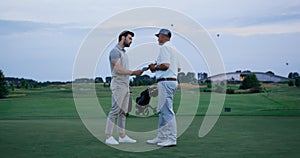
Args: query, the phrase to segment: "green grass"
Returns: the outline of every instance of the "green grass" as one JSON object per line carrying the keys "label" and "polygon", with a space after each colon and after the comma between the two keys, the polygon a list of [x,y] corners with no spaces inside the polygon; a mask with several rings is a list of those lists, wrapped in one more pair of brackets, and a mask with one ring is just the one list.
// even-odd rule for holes
{"label": "green grass", "polygon": [[[212,131],[205,138],[198,138],[197,133],[202,117],[198,116],[190,127],[178,140],[178,146],[174,148],[165,148],[149,152],[141,153],[133,153],[123,152],[109,147],[103,144],[95,138],[91,136],[89,132],[85,129],[80,120],[76,119],[57,119],[35,120],[1,120],[1,143],[0,145],[1,157],[62,157],[64,158],[73,157],[162,157],[197,157],[289,157],[296,157],[300,154],[299,150],[300,126],[296,126],[300,121],[299,117],[271,117],[225,116],[221,117]],[[133,124],[135,120],[129,119],[128,124]]]}
{"label": "green grass", "polygon": [[[18,94],[5,99],[0,100],[0,153],[1,158],[12,157],[61,157],[65,158],[82,157],[189,157],[238,157],[298,157],[300,153],[300,89],[283,85],[277,85],[268,89],[270,93],[227,95],[224,107],[229,107],[233,110],[230,112],[222,112],[222,115],[210,133],[202,138],[198,138],[198,131],[201,124],[210,100],[210,94],[201,92],[199,106],[196,116],[188,130],[179,138],[177,147],[169,148],[163,148],[149,152],[139,153],[133,153],[120,151],[105,145],[96,138],[92,136],[82,123],[77,113],[73,100],[72,89],[70,85],[64,85],[60,86],[50,86],[42,89],[22,90],[17,90],[11,94]],[[130,116],[127,120],[127,129],[138,131],[145,131],[155,129],[157,125],[157,116],[142,118]],[[99,101],[105,112],[108,112],[110,107],[111,95],[109,88],[104,88],[100,85],[97,85],[97,94]],[[134,100],[145,87],[136,87],[131,89]],[[178,90],[175,99],[175,110],[180,102],[180,90]],[[154,97],[152,103],[156,101]]]}

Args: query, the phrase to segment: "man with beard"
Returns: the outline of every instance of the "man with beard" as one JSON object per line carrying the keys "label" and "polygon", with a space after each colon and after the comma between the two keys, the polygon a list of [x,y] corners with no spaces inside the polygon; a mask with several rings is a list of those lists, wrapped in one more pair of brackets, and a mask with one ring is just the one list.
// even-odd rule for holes
{"label": "man with beard", "polygon": [[[129,70],[129,64],[128,57],[124,48],[126,47],[130,47],[134,33],[126,30],[120,33],[118,40],[119,42],[111,52],[109,57],[112,75],[112,79],[110,88],[112,92],[112,106],[108,115],[105,132],[107,137],[105,143],[111,145],[118,145],[120,141],[120,143],[135,143],[136,141],[125,134],[125,127],[126,115],[128,108],[129,97],[130,93],[129,88],[130,76],[134,75],[138,76],[142,74],[144,70],[139,70],[133,71]],[[116,118],[117,120],[118,129],[119,135],[119,141],[116,140],[112,135],[113,130]]]}

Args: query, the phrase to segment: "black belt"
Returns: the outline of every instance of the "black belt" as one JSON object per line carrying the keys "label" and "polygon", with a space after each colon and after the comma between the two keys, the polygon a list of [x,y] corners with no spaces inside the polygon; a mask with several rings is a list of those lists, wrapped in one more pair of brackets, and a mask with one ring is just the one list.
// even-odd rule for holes
{"label": "black belt", "polygon": [[157,83],[161,81],[177,81],[177,79],[175,78],[159,78],[158,80],[157,78]]}

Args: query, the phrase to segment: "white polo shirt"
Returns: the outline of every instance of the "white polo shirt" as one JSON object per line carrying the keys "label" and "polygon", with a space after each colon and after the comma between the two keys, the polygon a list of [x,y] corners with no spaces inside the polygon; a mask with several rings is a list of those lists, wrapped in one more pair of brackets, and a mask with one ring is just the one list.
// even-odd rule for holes
{"label": "white polo shirt", "polygon": [[156,77],[156,79],[165,78],[176,78],[177,80],[178,67],[179,69],[180,65],[178,57],[176,51],[175,52],[176,48],[169,42],[167,42],[160,46],[160,51],[159,55],[157,59],[157,65],[159,65],[165,63],[170,64],[169,69],[165,71],[157,70],[155,75]]}

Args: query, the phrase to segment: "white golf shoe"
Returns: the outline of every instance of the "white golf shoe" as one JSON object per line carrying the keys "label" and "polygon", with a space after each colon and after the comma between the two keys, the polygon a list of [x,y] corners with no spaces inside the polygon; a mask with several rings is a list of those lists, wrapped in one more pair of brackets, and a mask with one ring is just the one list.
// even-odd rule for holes
{"label": "white golf shoe", "polygon": [[147,140],[147,142],[146,140],[147,144],[152,144],[157,145],[155,144],[163,142],[163,140],[157,137],[155,137],[155,138],[151,140]]}
{"label": "white golf shoe", "polygon": [[176,146],[177,142],[169,139],[160,143],[157,143],[158,146],[165,147],[169,147]]}
{"label": "white golf shoe", "polygon": [[122,143],[136,143],[137,141],[133,139],[126,135],[124,138],[119,137],[119,142]]}
{"label": "white golf shoe", "polygon": [[105,142],[106,144],[113,145],[117,145],[120,143],[116,140],[115,139],[112,135],[111,137],[107,138]]}

